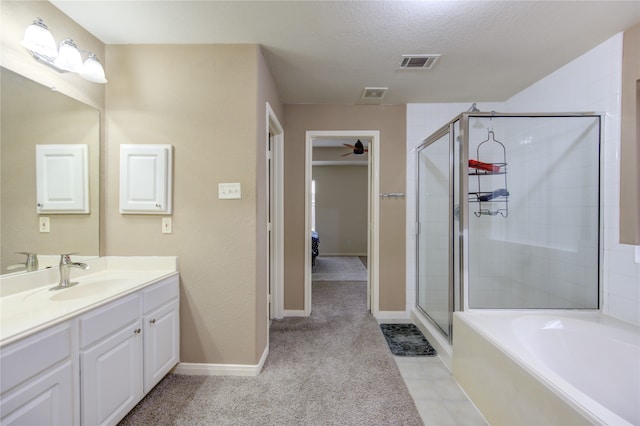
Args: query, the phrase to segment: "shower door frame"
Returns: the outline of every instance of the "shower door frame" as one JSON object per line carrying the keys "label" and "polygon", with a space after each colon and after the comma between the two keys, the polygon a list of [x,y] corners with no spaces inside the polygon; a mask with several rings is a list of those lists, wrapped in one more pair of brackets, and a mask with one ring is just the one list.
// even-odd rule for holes
{"label": "shower door frame", "polygon": [[[599,159],[598,182],[599,191],[598,198],[598,285],[597,310],[601,309],[603,275],[603,224],[602,220],[603,166],[602,144],[604,139],[604,114],[589,112],[547,113],[500,113],[492,111],[490,112],[463,112],[453,118],[422,141],[416,148],[416,207],[415,212],[416,236],[416,307],[441,334],[451,343],[453,338],[453,312],[458,311],[467,311],[471,309],[467,297],[469,277],[468,272],[469,246],[468,242],[469,228],[469,216],[468,195],[469,187],[468,172],[469,150],[469,123],[472,118],[503,118],[507,117],[534,118],[593,117],[598,119],[599,131],[598,153]],[[419,278],[420,265],[419,238],[420,178],[419,152],[448,133],[449,135],[449,166],[450,178],[449,209],[449,229],[451,233],[449,240],[448,256],[449,280],[449,331],[444,331],[430,315],[419,306]],[[459,262],[458,281],[456,284],[454,272],[455,264],[454,241],[456,237],[459,242]],[[456,202],[458,209],[460,222],[458,235],[454,235],[454,217]],[[454,196],[454,173],[458,173],[459,195],[457,200]],[[459,156],[457,164],[454,154],[456,142],[459,146]],[[456,122],[459,123],[456,135],[454,131]],[[456,306],[456,285],[459,292]]]}
{"label": "shower door frame", "polygon": [[[601,309],[602,286],[603,280],[603,225],[602,218],[603,168],[602,143],[604,135],[604,114],[589,112],[545,113],[504,113],[492,111],[490,112],[463,112],[449,122],[452,126],[456,121],[460,120],[459,133],[461,146],[458,170],[460,174],[459,178],[460,182],[459,204],[461,226],[460,231],[460,257],[459,261],[460,269],[459,274],[460,278],[459,287],[460,296],[459,303],[459,311],[467,311],[475,309],[481,310],[485,308],[470,308],[468,299],[465,295],[468,291],[469,277],[468,271],[469,247],[468,241],[469,231],[469,212],[467,195],[469,191],[469,182],[467,174],[468,167],[462,167],[468,165],[469,157],[469,120],[476,117],[483,118],[506,118],[510,117],[529,118],[556,118],[589,117],[597,118],[599,127],[598,156],[599,160],[598,165],[598,238],[597,293],[597,310]],[[553,308],[529,308],[539,310]],[[578,310],[589,309],[587,308],[571,308]],[[528,309],[526,308],[510,308],[514,309]]]}
{"label": "shower door frame", "polygon": [[[456,120],[454,119],[433,133],[421,142],[416,149],[416,165],[415,169],[416,177],[416,207],[415,211],[416,235],[416,306],[430,322],[433,326],[437,328],[448,341],[452,344],[453,328],[453,316],[455,300],[454,299],[455,287],[453,270],[454,268],[454,240],[455,236],[453,232],[454,208],[454,177],[455,173],[454,144],[456,143],[453,132],[454,126]],[[448,203],[449,207],[448,216],[449,242],[448,251],[448,330],[445,331],[431,315],[419,305],[420,261],[420,235],[421,231],[419,211],[420,205],[420,151],[426,148],[440,139],[448,133],[449,153],[449,192]]]}

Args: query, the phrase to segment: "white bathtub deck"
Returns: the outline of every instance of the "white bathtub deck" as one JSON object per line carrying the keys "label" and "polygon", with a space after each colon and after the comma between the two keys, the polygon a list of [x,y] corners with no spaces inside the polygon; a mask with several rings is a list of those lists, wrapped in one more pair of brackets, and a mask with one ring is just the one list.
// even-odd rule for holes
{"label": "white bathtub deck", "polygon": [[640,352],[640,328],[605,317],[598,312],[506,311],[461,312],[454,315],[453,370],[456,379],[491,424],[617,424],[637,424],[640,414],[637,402],[637,393]]}

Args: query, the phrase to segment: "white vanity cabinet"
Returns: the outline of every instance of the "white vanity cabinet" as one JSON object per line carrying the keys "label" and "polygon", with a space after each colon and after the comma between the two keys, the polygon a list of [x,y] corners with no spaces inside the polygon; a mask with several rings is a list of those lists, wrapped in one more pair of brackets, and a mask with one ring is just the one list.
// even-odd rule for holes
{"label": "white vanity cabinet", "polygon": [[0,361],[1,375],[0,425],[64,425],[77,424],[79,412],[77,379],[77,357],[74,352],[75,322],[69,321],[2,348]]}
{"label": "white vanity cabinet", "polygon": [[80,318],[80,358],[81,380],[81,414],[82,424],[89,425],[115,424],[135,406],[142,397],[142,373],[143,365],[142,350],[143,346],[140,315],[140,295],[137,293],[111,303],[85,315]]}
{"label": "white vanity cabinet", "polygon": [[179,280],[175,257],[108,257],[88,261],[93,272],[77,277],[80,283],[76,286],[51,292],[50,287],[57,275],[45,270],[0,280],[3,293],[0,297],[0,426],[11,425],[116,425],[179,361]]}
{"label": "white vanity cabinet", "polygon": [[177,275],[161,281],[129,296],[117,300],[82,316],[79,321],[81,385],[81,423],[85,425],[117,424],[179,361],[179,281]]}
{"label": "white vanity cabinet", "polygon": [[144,341],[144,394],[148,393],[179,361],[179,284],[177,279],[173,280],[166,280],[148,289],[143,291],[143,307],[144,317],[143,321],[144,327],[143,331]]}

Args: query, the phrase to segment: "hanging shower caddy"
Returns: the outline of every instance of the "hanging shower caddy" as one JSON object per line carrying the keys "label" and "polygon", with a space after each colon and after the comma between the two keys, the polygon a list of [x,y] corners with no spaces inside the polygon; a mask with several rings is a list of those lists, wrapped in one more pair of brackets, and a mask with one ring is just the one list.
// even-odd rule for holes
{"label": "hanging shower caddy", "polygon": [[476,150],[476,159],[469,159],[469,176],[477,176],[477,192],[469,192],[469,202],[476,203],[478,207],[474,213],[475,217],[480,217],[484,215],[491,216],[495,216],[499,214],[505,218],[508,216],[509,208],[508,209],[509,195],[507,181],[507,163],[506,150],[504,146],[500,141],[496,140],[493,130],[489,130],[487,139],[479,144]]}

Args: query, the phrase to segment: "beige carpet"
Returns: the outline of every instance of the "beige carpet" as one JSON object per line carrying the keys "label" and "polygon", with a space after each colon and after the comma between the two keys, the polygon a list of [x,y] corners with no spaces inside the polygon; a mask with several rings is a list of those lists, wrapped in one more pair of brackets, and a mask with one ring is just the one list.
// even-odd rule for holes
{"label": "beige carpet", "polygon": [[320,256],[316,258],[316,264],[312,269],[312,281],[367,281],[367,271],[359,257],[353,256]]}
{"label": "beige carpet", "polygon": [[256,377],[214,377],[169,375],[122,421],[121,425],[310,425],[423,425],[421,419],[377,324],[366,308],[366,282],[313,282],[313,312],[310,318],[288,318],[273,322],[270,337],[270,353],[262,373]]}

